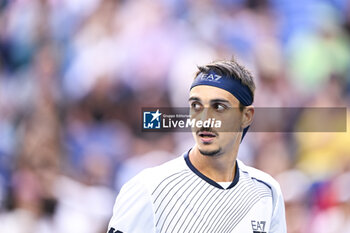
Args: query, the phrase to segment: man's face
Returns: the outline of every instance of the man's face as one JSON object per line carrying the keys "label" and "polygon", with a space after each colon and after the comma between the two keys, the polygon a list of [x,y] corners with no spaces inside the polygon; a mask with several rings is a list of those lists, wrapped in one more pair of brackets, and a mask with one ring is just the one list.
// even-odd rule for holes
{"label": "man's face", "polygon": [[240,143],[242,132],[242,118],[243,114],[239,109],[239,101],[230,93],[223,89],[211,86],[199,85],[191,89],[190,93],[189,102],[191,110],[191,117],[200,120],[206,120],[209,118],[221,121],[221,128],[215,128],[211,127],[207,128],[193,128],[192,132],[198,148],[201,153],[208,156],[220,155],[233,148],[238,139]]}

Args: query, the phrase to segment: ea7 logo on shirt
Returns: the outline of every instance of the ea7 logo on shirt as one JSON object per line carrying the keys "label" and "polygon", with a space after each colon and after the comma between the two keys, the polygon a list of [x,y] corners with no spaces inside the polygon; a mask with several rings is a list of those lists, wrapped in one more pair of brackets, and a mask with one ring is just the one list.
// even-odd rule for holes
{"label": "ea7 logo on shirt", "polygon": [[252,220],[251,222],[253,233],[266,233],[265,231],[266,221],[258,221]]}
{"label": "ea7 logo on shirt", "polygon": [[121,231],[117,230],[117,231],[113,228],[109,228],[111,229],[107,232],[110,233],[124,233]]}

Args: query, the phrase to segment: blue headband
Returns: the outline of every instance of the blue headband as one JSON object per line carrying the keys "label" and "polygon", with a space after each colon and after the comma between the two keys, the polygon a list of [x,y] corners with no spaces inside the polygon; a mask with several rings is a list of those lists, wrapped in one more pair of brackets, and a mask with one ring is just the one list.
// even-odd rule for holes
{"label": "blue headband", "polygon": [[[235,78],[225,76],[221,76],[214,73],[215,72],[210,72],[207,74],[201,73],[197,76],[192,84],[190,89],[191,89],[196,86],[203,85],[207,85],[217,87],[227,91],[230,93],[240,101],[244,106],[248,106],[252,104],[253,102],[253,97],[251,92],[249,88],[241,83],[241,81]],[[242,140],[249,128],[249,126],[245,128],[244,127],[242,138]]]}
{"label": "blue headband", "polygon": [[252,104],[253,102],[253,97],[249,88],[241,83],[241,81],[237,79],[225,76],[221,76],[214,73],[214,72],[210,72],[207,74],[201,73],[197,76],[192,84],[190,89],[191,89],[196,86],[201,85],[207,85],[217,87],[225,90],[229,92],[241,102],[244,106],[248,106]]}

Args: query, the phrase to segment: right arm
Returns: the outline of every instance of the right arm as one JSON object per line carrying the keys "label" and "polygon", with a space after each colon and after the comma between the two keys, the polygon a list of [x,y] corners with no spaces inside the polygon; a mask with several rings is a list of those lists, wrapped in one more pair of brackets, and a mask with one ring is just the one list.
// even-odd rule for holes
{"label": "right arm", "polygon": [[148,191],[144,185],[135,178],[124,185],[121,190],[116,200],[113,210],[113,215],[109,223],[108,229],[108,233],[137,233],[144,232],[151,233],[155,232],[154,221],[153,206]]}

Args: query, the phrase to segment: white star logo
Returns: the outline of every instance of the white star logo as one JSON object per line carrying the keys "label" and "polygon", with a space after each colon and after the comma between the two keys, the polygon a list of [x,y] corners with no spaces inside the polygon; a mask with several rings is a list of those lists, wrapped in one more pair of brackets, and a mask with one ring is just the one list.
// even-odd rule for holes
{"label": "white star logo", "polygon": [[154,113],[151,113],[151,114],[153,117],[151,121],[152,123],[156,118],[158,122],[159,120],[159,115],[160,117],[162,113],[159,113],[159,109],[156,109],[158,110]]}

